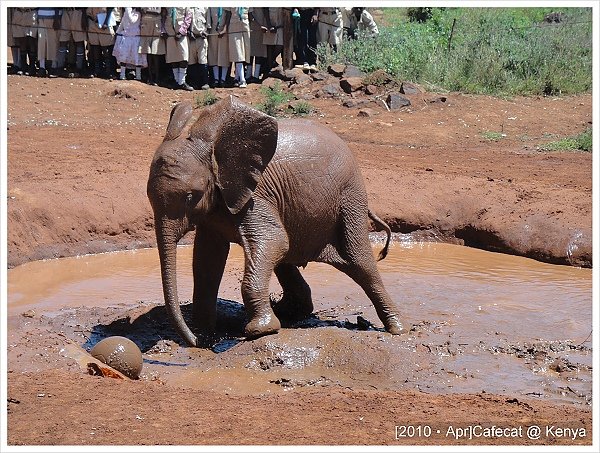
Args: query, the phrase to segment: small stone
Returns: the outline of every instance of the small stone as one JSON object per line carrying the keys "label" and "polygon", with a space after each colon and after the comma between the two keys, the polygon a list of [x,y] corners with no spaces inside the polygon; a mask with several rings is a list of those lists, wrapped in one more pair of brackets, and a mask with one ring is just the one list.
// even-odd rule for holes
{"label": "small stone", "polygon": [[392,110],[397,110],[407,106],[410,106],[411,104],[410,100],[398,93],[390,93],[386,100],[388,107]]}
{"label": "small stone", "polygon": [[361,70],[357,67],[353,65],[347,65],[342,75],[346,78],[355,77],[359,77],[363,78],[366,74]]}
{"label": "small stone", "polygon": [[317,73],[313,73],[309,76],[314,80],[317,81],[321,81],[326,80],[329,76],[326,74],[322,72],[315,72]]}
{"label": "small stone", "polygon": [[328,67],[328,72],[333,75],[337,77],[342,77],[344,72],[346,68],[346,65],[342,64],[333,64]]}
{"label": "small stone", "polygon": [[409,82],[402,82],[400,89],[400,93],[409,95],[418,94],[422,92],[422,90],[416,85]]}
{"label": "small stone", "polygon": [[34,318],[36,314],[35,310],[31,309],[31,310],[26,311],[22,313],[22,316],[29,318]]}
{"label": "small stone", "polygon": [[376,113],[373,109],[369,108],[364,108],[360,110],[357,115],[359,117],[371,117],[375,115]]}
{"label": "small stone", "polygon": [[334,84],[327,84],[329,85],[325,85],[321,88],[321,92],[326,96],[335,97],[340,95],[340,87]]}
{"label": "small stone", "polygon": [[349,78],[345,78],[340,80],[340,86],[345,92],[349,94],[353,92],[357,91],[361,89],[363,85],[361,77],[351,77]]}
{"label": "small stone", "polygon": [[377,93],[378,91],[377,87],[374,85],[367,85],[365,89],[365,93],[368,95],[373,95]]}
{"label": "small stone", "polygon": [[439,97],[432,98],[427,101],[430,103],[445,103],[447,99],[446,97],[442,96],[437,96]]}
{"label": "small stone", "polygon": [[310,84],[314,80],[308,75],[303,73],[299,75],[298,75],[294,80],[296,84],[302,86]]}

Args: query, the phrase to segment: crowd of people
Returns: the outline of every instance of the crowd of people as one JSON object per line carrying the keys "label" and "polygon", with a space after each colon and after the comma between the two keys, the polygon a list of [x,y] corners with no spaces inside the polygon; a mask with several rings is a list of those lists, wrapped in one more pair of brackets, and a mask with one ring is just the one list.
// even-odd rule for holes
{"label": "crowd of people", "polygon": [[127,7],[121,8],[99,7],[8,8],[8,44],[11,48],[13,62],[11,73],[52,77],[75,77],[132,78],[153,85],[169,85],[174,88],[188,90],[230,86],[246,87],[248,83],[259,83],[276,64],[276,59],[283,52],[285,14],[291,17],[295,64],[308,71],[316,70],[317,58],[316,49],[319,42],[326,43],[336,49],[345,37],[351,39],[357,36],[374,37],[379,33],[373,18],[365,8],[311,7],[307,8],[255,7]]}

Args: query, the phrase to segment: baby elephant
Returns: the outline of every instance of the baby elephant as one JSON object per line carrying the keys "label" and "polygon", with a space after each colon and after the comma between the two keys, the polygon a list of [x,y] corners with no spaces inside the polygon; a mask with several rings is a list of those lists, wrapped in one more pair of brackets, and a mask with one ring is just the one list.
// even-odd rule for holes
{"label": "baby elephant", "polygon": [[[368,210],[366,191],[356,160],[346,144],[328,128],[306,120],[276,120],[230,97],[202,110],[197,120],[191,124],[193,109],[190,102],[179,103],[173,108],[164,140],[155,153],[150,169],[147,192],[153,209],[166,307],[180,336],[193,347],[201,344],[183,319],[177,293],[176,268],[176,244],[187,232],[196,229],[193,257],[193,312],[200,334],[208,336],[215,332],[217,295],[231,243],[238,243],[243,249],[246,258],[241,289],[248,320],[245,331],[248,338],[276,333],[281,327],[279,318],[293,320],[307,317],[313,310],[310,288],[297,268],[313,261],[328,263],[351,277],[368,295],[387,331],[398,335],[405,331],[396,306],[385,289],[377,269],[368,236],[369,217],[386,230],[389,236],[379,259],[387,254],[391,232],[388,226]],[[268,288],[273,271],[282,285],[283,297],[272,308]]]}

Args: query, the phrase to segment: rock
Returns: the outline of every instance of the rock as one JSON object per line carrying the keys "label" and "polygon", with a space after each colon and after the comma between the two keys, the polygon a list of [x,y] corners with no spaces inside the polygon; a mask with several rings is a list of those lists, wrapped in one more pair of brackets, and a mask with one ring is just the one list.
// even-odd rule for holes
{"label": "rock", "polygon": [[422,92],[422,90],[416,85],[409,82],[402,82],[400,89],[400,93],[405,94],[411,95],[414,94],[418,94]]}
{"label": "rock", "polygon": [[343,73],[343,77],[346,78],[355,77],[359,77],[364,78],[366,74],[357,67],[353,65],[347,65]]}
{"label": "rock", "polygon": [[351,108],[361,107],[364,106],[370,102],[369,100],[361,99],[357,100],[353,99],[346,99],[342,104],[344,107]]}
{"label": "rock", "polygon": [[294,79],[294,82],[298,85],[302,86],[307,85],[313,82],[313,80],[309,75],[302,73]]}
{"label": "rock", "polygon": [[368,95],[372,95],[377,94],[378,90],[377,86],[373,85],[367,85],[365,89],[365,93]]}
{"label": "rock", "polygon": [[327,84],[329,85],[325,85],[321,88],[321,92],[322,92],[324,96],[335,97],[339,96],[341,94],[339,86],[338,86],[334,84]]}
{"label": "rock", "polygon": [[445,103],[447,99],[446,97],[442,96],[437,96],[439,97],[432,98],[427,101],[430,103]]}
{"label": "rock", "polygon": [[311,78],[316,81],[321,81],[326,80],[329,76],[328,74],[321,72],[315,72],[310,75]]}
{"label": "rock", "polygon": [[302,76],[306,76],[302,70],[298,68],[295,68],[283,71],[283,79],[287,81],[295,81],[298,77]]}
{"label": "rock", "polygon": [[360,110],[357,115],[359,117],[371,117],[375,115],[376,113],[373,109],[369,108],[364,108]]}
{"label": "rock", "polygon": [[271,70],[268,75],[272,78],[284,79],[286,78],[285,73],[285,71],[281,65],[279,65]]}
{"label": "rock", "polygon": [[340,80],[340,86],[345,92],[349,94],[353,92],[361,89],[363,85],[362,81],[362,77],[351,77],[349,78],[345,78]]}
{"label": "rock", "polygon": [[34,318],[36,314],[35,310],[31,309],[32,310],[28,310],[20,314],[24,317],[30,318]]}
{"label": "rock", "polygon": [[269,77],[263,80],[261,84],[262,87],[271,88],[278,84],[282,86],[283,86],[282,80],[278,78],[269,76]]}
{"label": "rock", "polygon": [[410,100],[398,93],[390,93],[386,100],[388,106],[390,110],[397,110],[407,106],[410,106],[411,104]]}
{"label": "rock", "polygon": [[346,65],[342,64],[333,64],[328,67],[328,72],[333,75],[337,77],[342,77],[344,72],[346,68]]}

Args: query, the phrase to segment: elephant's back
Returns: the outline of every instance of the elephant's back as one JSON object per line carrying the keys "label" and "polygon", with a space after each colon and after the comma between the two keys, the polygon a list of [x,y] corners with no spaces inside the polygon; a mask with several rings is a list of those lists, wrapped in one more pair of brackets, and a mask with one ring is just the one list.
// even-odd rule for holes
{"label": "elephant's back", "polygon": [[330,161],[343,160],[347,159],[354,160],[354,156],[344,141],[329,128],[318,123],[309,120],[290,119],[277,121],[279,127],[277,148],[274,159],[318,159],[325,165]]}

